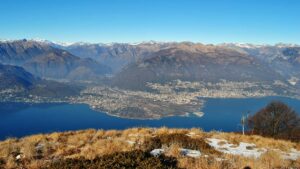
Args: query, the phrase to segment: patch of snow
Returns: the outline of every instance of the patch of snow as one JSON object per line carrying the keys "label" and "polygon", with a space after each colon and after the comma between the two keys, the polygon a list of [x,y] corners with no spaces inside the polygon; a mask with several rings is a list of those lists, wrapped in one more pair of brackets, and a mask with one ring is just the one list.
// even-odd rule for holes
{"label": "patch of snow", "polygon": [[266,46],[270,46],[267,44],[258,44],[242,43],[220,43],[222,44],[217,44],[217,46],[233,47],[246,48],[248,49],[259,48]]}
{"label": "patch of snow", "polygon": [[140,134],[130,134],[127,136],[132,137],[138,137],[142,135]]}
{"label": "patch of snow", "polygon": [[195,133],[193,132],[191,132],[185,135],[191,137],[195,135]]}
{"label": "patch of snow", "polygon": [[[240,142],[239,145],[236,145],[228,143],[227,140],[221,139],[212,138],[208,138],[207,140],[209,145],[213,147],[218,151],[228,154],[239,155],[247,157],[251,157],[258,158],[263,154],[268,151],[266,148],[256,148],[256,145],[251,143]],[[279,153],[283,159],[290,160],[296,160],[300,158],[300,151],[296,150],[297,149],[292,149],[288,152],[285,152],[278,149],[270,149]]]}
{"label": "patch of snow", "polygon": [[298,44],[288,43],[278,43],[273,46],[280,48],[293,47],[299,47],[299,45]]}
{"label": "patch of snow", "polygon": [[165,150],[163,149],[155,149],[150,152],[151,155],[156,157],[161,155],[161,154],[165,152]]}
{"label": "patch of snow", "polygon": [[221,158],[215,158],[215,160],[219,162],[224,161],[227,159]]}
{"label": "patch of snow", "polygon": [[[184,148],[180,148],[179,150],[181,155],[191,157],[196,158],[201,156],[201,152],[197,150],[186,149]],[[165,149],[155,149],[150,152],[151,155],[156,157],[161,155],[161,154],[165,153]]]}
{"label": "patch of snow", "polygon": [[181,148],[180,151],[181,155],[187,156],[190,157],[196,158],[201,156],[201,152],[197,150],[193,150]]}
{"label": "patch of snow", "polygon": [[0,39],[0,42],[5,43],[9,43],[17,41],[18,40],[8,39]]}
{"label": "patch of snow", "polygon": [[266,149],[262,149],[254,148],[257,146],[254,144],[242,142],[238,145],[231,144],[226,141],[228,140],[220,139],[210,138],[206,140],[208,140],[208,144],[213,147],[218,151],[228,154],[239,155],[247,157],[252,157],[257,158],[261,156],[262,154],[266,152]]}
{"label": "patch of snow", "polygon": [[133,141],[127,140],[126,142],[131,145],[133,145],[137,142]]}
{"label": "patch of snow", "polygon": [[20,154],[16,156],[16,160],[20,160],[22,157],[22,155]]}
{"label": "patch of snow", "polygon": [[71,43],[67,42],[56,42],[56,44],[67,47],[70,46],[81,46],[92,45],[92,43],[86,42],[75,42]]}
{"label": "patch of snow", "polygon": [[254,48],[257,46],[255,45],[244,43],[235,43],[235,45],[242,48],[246,48],[251,49],[249,48]]}
{"label": "patch of snow", "polygon": [[40,143],[41,144],[39,144],[35,147],[37,151],[38,150],[42,150],[45,145]]}
{"label": "patch of snow", "polygon": [[34,39],[30,39],[27,41],[31,41],[40,43],[50,45],[57,45],[65,47],[69,46],[73,44],[72,42],[66,42],[52,41],[40,38],[32,38]]}
{"label": "patch of snow", "polygon": [[281,152],[283,151],[279,152],[282,154],[282,158],[288,160],[298,160],[296,159],[300,158],[300,151],[299,151],[295,149],[291,149],[290,152]]}

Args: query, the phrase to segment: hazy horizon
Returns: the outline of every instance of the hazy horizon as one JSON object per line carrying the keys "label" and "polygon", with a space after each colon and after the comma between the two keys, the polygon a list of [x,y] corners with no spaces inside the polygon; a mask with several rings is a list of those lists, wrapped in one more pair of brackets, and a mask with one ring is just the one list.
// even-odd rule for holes
{"label": "hazy horizon", "polygon": [[241,42],[229,42],[211,43],[207,43],[199,41],[192,41],[188,40],[182,41],[168,41],[148,40],[144,40],[131,42],[129,41],[114,41],[108,42],[96,41],[98,42],[83,41],[77,40],[79,41],[57,41],[49,39],[37,38],[33,37],[35,38],[26,38],[10,39],[6,39],[0,38],[0,41],[4,42],[7,41],[15,41],[24,40],[42,42],[51,42],[56,44],[65,45],[70,45],[78,43],[97,44],[121,44],[133,44],[131,45],[146,43],[190,43],[196,44],[211,45],[233,44],[238,44],[245,45],[249,44],[250,45],[268,45],[273,46],[282,44],[287,45],[294,45],[299,46],[300,44],[300,43],[289,43],[283,42],[265,43],[261,43]]}

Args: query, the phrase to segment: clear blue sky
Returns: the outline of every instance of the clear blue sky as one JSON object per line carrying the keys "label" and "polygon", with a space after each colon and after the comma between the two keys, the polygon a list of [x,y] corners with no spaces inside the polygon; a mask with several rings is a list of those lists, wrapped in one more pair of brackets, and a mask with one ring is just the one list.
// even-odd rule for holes
{"label": "clear blue sky", "polygon": [[72,42],[78,41],[99,42],[135,42],[152,40],[161,41],[190,41],[208,43],[237,42],[262,43],[269,43],[273,44],[279,42],[300,44],[300,0],[2,0],[0,3],[0,39],[42,38],[55,41]]}

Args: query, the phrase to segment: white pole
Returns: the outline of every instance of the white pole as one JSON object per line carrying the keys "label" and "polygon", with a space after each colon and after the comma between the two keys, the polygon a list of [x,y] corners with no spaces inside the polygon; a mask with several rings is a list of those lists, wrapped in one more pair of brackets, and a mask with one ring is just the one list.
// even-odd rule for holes
{"label": "white pole", "polygon": [[243,132],[242,130],[244,136],[244,123],[243,125],[243,130],[242,128]]}
{"label": "white pole", "polygon": [[245,120],[246,120],[244,115],[243,113],[241,121],[242,125],[242,130],[243,136],[245,133],[244,134],[245,129]]}

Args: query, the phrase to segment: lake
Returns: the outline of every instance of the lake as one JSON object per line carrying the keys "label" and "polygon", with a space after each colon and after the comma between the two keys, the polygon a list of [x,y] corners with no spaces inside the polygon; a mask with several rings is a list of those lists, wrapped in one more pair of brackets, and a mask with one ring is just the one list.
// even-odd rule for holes
{"label": "lake", "polygon": [[249,111],[253,113],[257,111],[273,100],[279,100],[284,102],[293,108],[298,112],[300,112],[300,100],[281,97],[266,97],[262,98],[232,99],[206,99],[205,107],[201,111],[205,113],[203,117],[199,117],[192,115],[188,117],[169,117],[156,120],[137,120],[120,118],[112,116],[90,109],[88,105],[80,104],[34,104],[34,105],[19,103],[0,103],[0,141],[8,137],[21,137],[27,135],[52,132],[93,128],[98,129],[124,129],[132,127],[160,127],[164,126],[172,128],[191,128],[196,127],[204,129],[206,131],[216,130],[223,131],[241,131],[240,121],[242,114]]}

